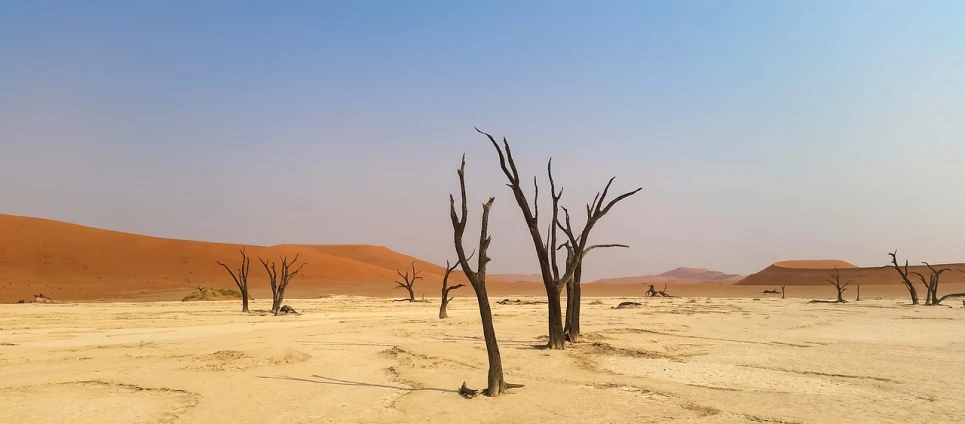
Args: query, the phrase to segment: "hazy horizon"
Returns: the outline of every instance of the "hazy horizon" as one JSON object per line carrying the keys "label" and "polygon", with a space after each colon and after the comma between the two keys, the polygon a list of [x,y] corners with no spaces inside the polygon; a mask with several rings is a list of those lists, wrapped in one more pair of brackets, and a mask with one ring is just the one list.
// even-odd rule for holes
{"label": "hazy horizon", "polygon": [[536,175],[546,201],[546,161],[552,156],[557,184],[566,188],[562,200],[581,227],[583,206],[615,175],[612,193],[644,188],[615,208],[596,228],[591,243],[629,243],[631,249],[596,251],[586,260],[586,280],[659,273],[683,266],[746,274],[786,259],[842,259],[860,266],[880,266],[894,248],[912,262],[965,262],[965,197],[960,186],[965,180],[965,2],[941,2],[609,2],[602,4],[567,2],[387,2],[273,4],[252,2],[162,3],[104,2],[89,6],[47,2],[7,3],[0,14],[0,179],[0,212],[162,237],[253,244],[376,244],[440,264],[454,257],[447,196],[459,190],[455,171],[464,152],[471,205],[467,249],[477,237],[481,201],[494,195],[490,273],[537,273],[533,247],[491,145],[473,127],[510,139],[528,192]]}

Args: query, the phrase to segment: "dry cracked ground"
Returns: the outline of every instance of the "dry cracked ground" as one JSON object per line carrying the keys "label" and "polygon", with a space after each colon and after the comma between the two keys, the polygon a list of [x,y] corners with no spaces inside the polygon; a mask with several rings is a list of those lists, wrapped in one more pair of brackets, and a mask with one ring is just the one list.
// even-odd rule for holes
{"label": "dry cracked ground", "polygon": [[[856,423],[965,422],[965,308],[911,307],[891,299],[836,305],[813,305],[798,299],[647,299],[636,309],[611,309],[624,298],[588,299],[583,309],[584,341],[561,351],[545,351],[545,305],[493,305],[507,381],[526,385],[500,398],[463,399],[455,392],[464,380],[477,389],[485,385],[487,363],[477,312],[468,292],[450,304],[450,320],[436,319],[438,303],[397,303],[388,299],[341,297],[288,301],[303,315],[275,317],[263,313],[241,314],[237,302],[0,305],[0,423],[163,423],[478,422],[577,422],[590,423],[647,422]],[[266,309],[268,302],[256,301],[252,309]]]}

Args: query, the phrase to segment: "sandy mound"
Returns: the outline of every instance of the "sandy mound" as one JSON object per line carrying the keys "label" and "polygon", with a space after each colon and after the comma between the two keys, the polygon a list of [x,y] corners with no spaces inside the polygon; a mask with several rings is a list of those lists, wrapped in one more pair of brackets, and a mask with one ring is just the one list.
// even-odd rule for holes
{"label": "sandy mound", "polygon": [[836,267],[840,269],[853,268],[858,268],[858,267],[848,262],[841,260],[789,260],[787,261],[780,261],[773,264],[774,267],[797,269],[832,269]]}
{"label": "sandy mound", "polygon": [[[183,298],[182,301],[210,301],[233,300],[240,300],[242,297],[240,291],[233,289],[211,288],[204,288],[203,291],[197,291]],[[254,298],[249,294],[249,299],[253,300]]]}

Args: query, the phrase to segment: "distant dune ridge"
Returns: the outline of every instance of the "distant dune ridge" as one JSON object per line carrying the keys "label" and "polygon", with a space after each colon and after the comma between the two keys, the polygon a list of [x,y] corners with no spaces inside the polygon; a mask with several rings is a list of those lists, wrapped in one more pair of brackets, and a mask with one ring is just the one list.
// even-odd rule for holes
{"label": "distant dune ridge", "polygon": [[488,274],[487,277],[491,277],[510,283],[522,282],[529,283],[541,283],[543,282],[541,274]]}
{"label": "distant dune ridge", "polygon": [[696,268],[681,267],[656,275],[650,275],[603,279],[595,281],[592,284],[660,284],[673,282],[696,283],[712,282],[719,283],[733,283],[740,280],[743,276],[736,274],[728,274],[718,271],[709,270],[705,268]]}
{"label": "distant dune ridge", "polygon": [[[852,285],[901,285],[901,278],[893,268],[884,266],[887,261],[883,260],[883,266],[862,268],[841,260],[795,260],[777,262],[758,272],[750,275],[739,281],[738,285],[785,286],[804,286],[827,285],[828,272],[837,267],[840,271],[842,280],[852,280]],[[956,272],[942,274],[941,283],[960,283],[965,281],[965,274]],[[909,265],[909,272],[917,272],[926,276],[930,275],[927,267],[923,265]],[[937,268],[945,268],[965,270],[965,264],[932,264]],[[912,277],[917,286],[919,282],[916,277]]]}

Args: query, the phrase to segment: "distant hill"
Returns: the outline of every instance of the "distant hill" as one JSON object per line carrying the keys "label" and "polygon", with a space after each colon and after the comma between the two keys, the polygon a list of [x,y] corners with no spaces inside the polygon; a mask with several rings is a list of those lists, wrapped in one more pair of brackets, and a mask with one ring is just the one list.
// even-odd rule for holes
{"label": "distant hill", "polygon": [[727,283],[732,283],[740,280],[743,276],[736,274],[728,274],[718,271],[714,271],[703,268],[693,268],[682,267],[656,275],[651,275],[624,277],[598,280],[592,283],[625,284],[659,284],[673,282],[700,283],[704,282]]}
{"label": "distant hill", "polygon": [[[161,238],[86,227],[57,221],[0,214],[0,302],[11,302],[41,293],[58,300],[124,299],[162,292],[178,293],[177,300],[196,289],[197,285],[235,288],[232,280],[216,262],[221,261],[235,268],[240,260],[239,245]],[[280,256],[299,257],[306,265],[289,289],[290,293],[324,291],[369,293],[373,295],[394,295],[392,281],[398,278],[396,269],[408,270],[414,261],[423,278],[417,285],[417,293],[435,296],[444,271],[443,267],[380,246],[362,245],[280,245],[276,246],[247,246],[247,252],[252,257],[250,286],[256,291],[267,291],[267,275],[257,257],[277,261]],[[461,272],[455,272],[452,281],[466,282]]]}
{"label": "distant hill", "polygon": [[512,283],[521,282],[532,283],[534,282],[539,283],[543,282],[541,274],[488,274],[487,277],[489,277],[501,280],[505,282]]}
{"label": "distant hill", "polygon": [[[784,261],[778,262],[756,273],[749,275],[736,284],[741,285],[778,286],[802,286],[825,285],[829,273],[837,266],[843,280],[852,280],[852,285],[868,285],[901,284],[901,278],[893,268],[885,267],[861,268],[840,260],[827,260],[809,261]],[[944,273],[941,282],[953,283],[965,281],[965,274],[957,272]],[[927,277],[929,273],[928,268],[922,265],[908,267],[909,272],[918,272]],[[942,265],[932,265],[938,268],[945,268],[965,270],[965,264],[946,264]],[[914,275],[911,280],[917,285],[920,281]]]}

